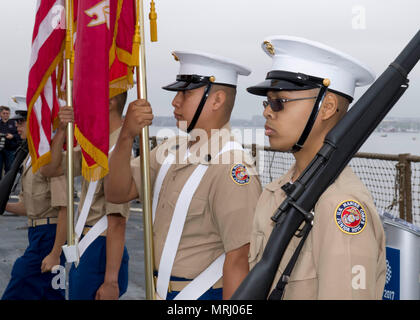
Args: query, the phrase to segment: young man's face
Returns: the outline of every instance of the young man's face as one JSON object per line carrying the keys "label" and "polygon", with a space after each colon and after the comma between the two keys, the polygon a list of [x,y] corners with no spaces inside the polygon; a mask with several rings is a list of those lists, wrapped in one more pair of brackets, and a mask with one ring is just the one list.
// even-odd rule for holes
{"label": "young man's face", "polygon": [[[313,107],[316,99],[309,99],[307,100],[303,100],[287,102],[283,103],[284,109],[274,112],[269,104],[264,110],[263,115],[266,119],[265,129],[265,133],[269,138],[270,146],[274,149],[281,151],[289,151],[299,139],[304,129]],[[269,91],[267,94],[267,100],[282,99],[292,99],[312,97],[317,96],[318,90],[320,89],[310,89],[312,90],[290,91]]]}
{"label": "young man's face", "polygon": [[16,120],[16,125],[18,134],[19,134],[22,140],[26,139],[26,121],[22,120],[18,120],[17,122]]}
{"label": "young man's face", "polygon": [[1,115],[1,119],[5,121],[8,121],[10,116],[10,111],[9,111],[5,109],[3,109],[0,114]]}
{"label": "young man's face", "polygon": [[[183,91],[178,91],[172,102],[172,106],[174,107],[174,116],[177,121],[177,127],[180,129],[180,122],[185,121],[187,126],[184,128],[185,124],[181,128],[186,129],[190,124],[193,118],[199,104],[202,98],[204,93],[205,87],[201,87],[196,89]],[[200,122],[202,124],[203,118],[201,115],[205,114],[205,105],[203,111],[198,120],[196,124],[196,128],[201,128]]]}

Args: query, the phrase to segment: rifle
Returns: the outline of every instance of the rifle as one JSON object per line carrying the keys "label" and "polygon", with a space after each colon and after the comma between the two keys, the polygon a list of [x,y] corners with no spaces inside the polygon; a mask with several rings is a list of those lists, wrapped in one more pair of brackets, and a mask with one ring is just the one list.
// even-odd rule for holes
{"label": "rifle", "polygon": [[286,198],[273,215],[272,220],[276,223],[269,238],[261,259],[250,272],[233,295],[232,300],[263,300],[267,298],[280,262],[289,243],[302,223],[306,222],[303,230],[310,230],[312,219],[311,211],[322,194],[334,181],[366,140],[403,94],[408,87],[407,75],[420,59],[420,32],[419,30],[399,55],[370,87],[334,128],[328,133],[320,150],[296,181],[294,182],[292,190],[288,190]]}
{"label": "rifle", "polygon": [[16,151],[14,160],[9,171],[5,175],[0,181],[0,215],[3,215],[7,203],[14,184],[15,180],[20,168],[22,163],[26,157],[28,153],[28,147],[26,139],[19,147]]}

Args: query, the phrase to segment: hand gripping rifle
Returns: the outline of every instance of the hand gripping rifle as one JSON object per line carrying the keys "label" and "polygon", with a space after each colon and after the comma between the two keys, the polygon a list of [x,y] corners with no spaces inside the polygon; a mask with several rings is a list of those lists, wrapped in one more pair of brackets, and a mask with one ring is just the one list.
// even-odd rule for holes
{"label": "hand gripping rifle", "polygon": [[28,146],[26,140],[20,145],[15,154],[15,158],[12,164],[10,169],[0,181],[0,215],[3,215],[7,203],[15,181],[17,175],[19,171],[21,165],[28,153]]}
{"label": "hand gripping rifle", "polygon": [[[399,99],[408,87],[407,75],[420,59],[420,30],[417,33],[395,60],[370,87],[335,127],[328,134],[321,149],[292,186],[285,189],[287,197],[273,215],[272,220],[276,223],[269,238],[261,259],[250,272],[233,295],[232,300],[262,300],[267,299],[279,264],[290,241],[304,221],[305,225],[299,235],[304,241],[310,229],[313,216],[310,212],[322,194],[335,180],[362,145]],[[297,259],[298,252],[294,256],[286,269],[284,274],[277,287],[281,291],[287,283],[287,276],[291,273],[293,266]],[[283,292],[277,292],[274,298],[281,298]],[[298,247],[303,245],[302,239]]]}

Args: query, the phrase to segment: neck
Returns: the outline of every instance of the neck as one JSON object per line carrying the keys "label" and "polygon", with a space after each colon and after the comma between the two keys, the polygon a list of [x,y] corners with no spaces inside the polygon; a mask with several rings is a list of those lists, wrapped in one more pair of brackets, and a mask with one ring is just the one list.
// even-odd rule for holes
{"label": "neck", "polygon": [[[211,125],[207,128],[194,128],[201,131],[204,130],[206,134],[205,137],[207,137],[207,140],[210,140],[212,134],[212,130],[220,130],[225,124],[226,123],[220,124],[222,123],[217,123],[215,124],[209,124]],[[197,143],[203,138],[204,138],[200,133],[199,135],[195,137],[195,140],[191,140],[190,145],[191,146]]]}
{"label": "neck", "polygon": [[292,176],[292,180],[293,182],[297,180],[297,179],[309,164],[315,156],[322,146],[323,142],[323,140],[319,140],[317,141],[307,141],[303,147],[300,151],[293,154],[295,158],[296,161],[295,166],[295,171]]}
{"label": "neck", "polygon": [[109,114],[109,129],[110,133],[111,133],[121,127],[122,123],[122,118],[118,113],[114,111],[110,111]]}

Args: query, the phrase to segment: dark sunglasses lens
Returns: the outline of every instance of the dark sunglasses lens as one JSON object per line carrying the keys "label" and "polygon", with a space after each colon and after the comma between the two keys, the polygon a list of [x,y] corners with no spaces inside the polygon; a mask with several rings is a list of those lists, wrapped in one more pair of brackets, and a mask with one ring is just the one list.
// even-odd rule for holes
{"label": "dark sunglasses lens", "polygon": [[278,100],[274,100],[270,101],[271,106],[272,110],[276,112],[280,111],[284,109],[283,104],[283,103],[279,98]]}
{"label": "dark sunglasses lens", "polygon": [[283,110],[283,104],[281,100],[280,99],[278,100],[268,100],[263,101],[263,105],[265,109],[269,104],[272,110],[272,111],[277,112]]}

